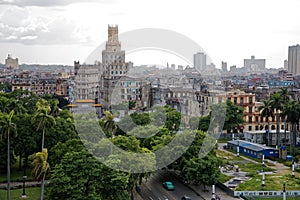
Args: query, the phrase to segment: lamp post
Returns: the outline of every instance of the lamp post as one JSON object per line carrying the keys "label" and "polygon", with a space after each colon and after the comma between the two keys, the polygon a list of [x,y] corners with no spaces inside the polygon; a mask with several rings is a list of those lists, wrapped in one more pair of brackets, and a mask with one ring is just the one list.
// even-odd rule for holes
{"label": "lamp post", "polygon": [[27,198],[25,191],[25,184],[27,177],[24,173],[23,180],[23,192],[21,198]]}
{"label": "lamp post", "polygon": [[283,187],[283,200],[286,200],[286,184],[284,182]]}
{"label": "lamp post", "polygon": [[280,110],[276,110],[276,114],[275,112],[276,116],[276,137],[277,135],[276,140],[276,149],[278,149],[280,145],[280,115],[281,111]]}
{"label": "lamp post", "polygon": [[213,175],[212,180],[212,199],[210,200],[215,200],[215,178]]}
{"label": "lamp post", "polygon": [[265,165],[264,160],[264,154],[262,154],[262,167],[266,166]]}
{"label": "lamp post", "polygon": [[238,138],[237,145],[237,157],[239,157],[239,140]]}
{"label": "lamp post", "polygon": [[295,175],[294,173],[295,167],[294,160],[292,163],[292,177],[296,176]]}
{"label": "lamp post", "polygon": [[266,186],[265,185],[265,177],[264,168],[262,166],[262,187]]}

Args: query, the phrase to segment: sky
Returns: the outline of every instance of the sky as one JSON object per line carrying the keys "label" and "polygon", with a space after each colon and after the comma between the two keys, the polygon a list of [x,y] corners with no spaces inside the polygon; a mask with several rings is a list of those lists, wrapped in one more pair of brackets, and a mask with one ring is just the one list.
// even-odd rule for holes
{"label": "sky", "polygon": [[[180,0],[72,0],[0,0],[0,60],[2,64],[9,53],[18,58],[20,63],[59,64],[72,65],[76,59],[83,63],[93,51],[107,39],[107,24],[118,24],[120,34],[137,29],[146,28],[154,28],[171,30],[184,35],[194,41],[202,47],[215,65],[220,68],[222,61],[228,62],[228,66],[236,65],[240,68],[243,64],[243,59],[248,59],[253,55],[259,59],[266,59],[267,68],[276,68],[283,67],[284,60],[288,58],[288,47],[300,43],[300,19],[299,15],[300,1],[296,0]],[[160,64],[172,63],[185,65],[184,61],[173,55],[168,55],[164,52],[146,51],[128,55],[126,60],[130,60],[136,65],[153,63]]]}

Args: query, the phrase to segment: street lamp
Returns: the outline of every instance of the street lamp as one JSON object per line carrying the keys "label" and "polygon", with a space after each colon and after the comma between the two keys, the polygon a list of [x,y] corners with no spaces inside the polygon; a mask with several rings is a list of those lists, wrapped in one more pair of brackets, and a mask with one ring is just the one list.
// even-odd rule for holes
{"label": "street lamp", "polygon": [[295,175],[294,173],[295,167],[294,160],[292,163],[292,177],[296,176]]}
{"label": "street lamp", "polygon": [[212,199],[210,200],[215,200],[215,178],[213,175],[212,180]]}
{"label": "street lamp", "polygon": [[286,200],[286,184],[284,182],[283,187],[283,200]]}
{"label": "street lamp", "polygon": [[24,173],[23,180],[23,192],[21,198],[27,198],[25,191],[25,184],[27,177]]}
{"label": "street lamp", "polygon": [[266,166],[265,165],[264,161],[264,157],[265,157],[263,153],[262,155],[262,167]]}
{"label": "street lamp", "polygon": [[239,157],[239,140],[238,138],[237,145],[237,157]]}
{"label": "street lamp", "polygon": [[265,185],[265,178],[264,167],[262,167],[262,187],[266,186]]}

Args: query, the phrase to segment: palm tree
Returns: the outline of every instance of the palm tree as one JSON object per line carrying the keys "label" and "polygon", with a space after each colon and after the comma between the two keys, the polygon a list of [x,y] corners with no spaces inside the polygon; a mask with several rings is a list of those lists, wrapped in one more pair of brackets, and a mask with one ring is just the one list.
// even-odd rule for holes
{"label": "palm tree", "polygon": [[102,119],[104,123],[104,131],[110,136],[111,136],[110,153],[112,156],[112,140],[114,135],[117,128],[116,124],[114,120],[114,117],[112,113],[108,111],[104,111],[105,117]]}
{"label": "palm tree", "polygon": [[37,131],[41,129],[43,129],[42,136],[42,150],[44,149],[44,145],[45,129],[45,125],[48,121],[49,122],[53,124],[56,124],[55,119],[52,115],[48,114],[52,111],[51,110],[50,106],[46,100],[42,99],[38,101],[36,105],[37,106],[37,110],[33,117],[33,122],[34,122],[39,119],[40,119],[40,121],[37,128]]}
{"label": "palm tree", "polygon": [[47,162],[48,158],[48,152],[46,148],[44,148],[42,152],[39,152],[34,155],[33,160],[34,167],[32,172],[33,176],[37,181],[41,181],[41,187],[40,196],[40,200],[43,200],[44,188],[44,184],[45,178],[47,173],[50,169],[49,163]]}
{"label": "palm tree", "polygon": [[290,98],[290,93],[287,88],[280,88],[280,91],[279,92],[281,96],[283,101],[288,101]]}
{"label": "palm tree", "polygon": [[267,138],[267,142],[268,146],[271,145],[270,136],[269,131],[270,133],[270,128],[269,117],[274,115],[272,114],[274,113],[272,108],[271,101],[272,100],[268,99],[263,101],[264,105],[263,105],[258,108],[261,113],[261,117],[266,117],[266,120],[268,124],[267,127],[268,127],[267,134],[268,132]]}
{"label": "palm tree", "polygon": [[[290,97],[290,94],[287,88],[280,88],[280,91],[279,92],[281,96],[282,100],[282,109],[283,109],[285,104],[289,101]],[[287,116],[283,113],[282,112],[281,116],[284,120],[284,144],[286,144],[286,124]]]}
{"label": "palm tree", "polygon": [[278,91],[278,93],[272,94],[271,97],[271,106],[274,111],[275,111],[276,119],[276,144],[278,148],[280,144],[280,112],[282,109],[283,104],[283,100],[281,95]]}
{"label": "palm tree", "polygon": [[[10,137],[15,137],[17,133],[16,130],[16,125],[12,122],[12,118],[14,114],[14,113],[13,109],[9,114],[3,113],[2,113],[0,122],[1,128],[1,138],[2,140],[2,135],[7,138],[7,199],[10,200]],[[15,135],[10,135],[13,134]]]}
{"label": "palm tree", "polygon": [[293,156],[295,153],[296,139],[296,135],[297,129],[296,131],[296,126],[299,122],[300,116],[300,105],[297,101],[293,100],[290,100],[284,105],[283,110],[283,114],[287,116],[287,122],[291,123],[292,127],[292,130],[290,134],[290,152]]}

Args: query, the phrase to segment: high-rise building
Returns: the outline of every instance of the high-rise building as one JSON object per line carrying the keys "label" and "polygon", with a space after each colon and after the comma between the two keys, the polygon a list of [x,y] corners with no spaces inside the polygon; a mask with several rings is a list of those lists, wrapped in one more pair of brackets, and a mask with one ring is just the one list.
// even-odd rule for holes
{"label": "high-rise building", "polygon": [[265,67],[266,63],[266,60],[264,59],[256,59],[255,56],[251,56],[251,59],[244,59],[244,67],[250,68],[253,71],[264,71],[266,66]]}
{"label": "high-rise building", "polygon": [[297,45],[293,46],[289,46],[288,57],[288,72],[292,73],[294,75],[299,75],[300,73],[300,47],[298,43]]}
{"label": "high-rise building", "polygon": [[7,59],[5,59],[5,67],[11,69],[18,69],[19,67],[18,62],[18,58],[14,59],[12,57],[9,53]]}
{"label": "high-rise building", "polygon": [[284,60],[284,70],[288,70],[288,60]]}
{"label": "high-rise building", "polygon": [[227,66],[227,62],[223,62],[222,60],[222,72],[227,72],[228,71]]}
{"label": "high-rise building", "polygon": [[206,65],[206,56],[203,52],[199,52],[195,54],[194,55],[194,68],[196,68],[197,70],[201,70],[200,71],[205,69]]}
{"label": "high-rise building", "polygon": [[118,38],[118,26],[112,26],[108,25],[108,39],[106,43],[106,48],[102,52],[102,68],[101,85],[101,89],[100,91],[103,105],[107,109],[111,103],[111,97],[114,88],[119,79],[125,75],[133,66],[133,62],[125,62],[125,51],[121,50],[121,44]]}

